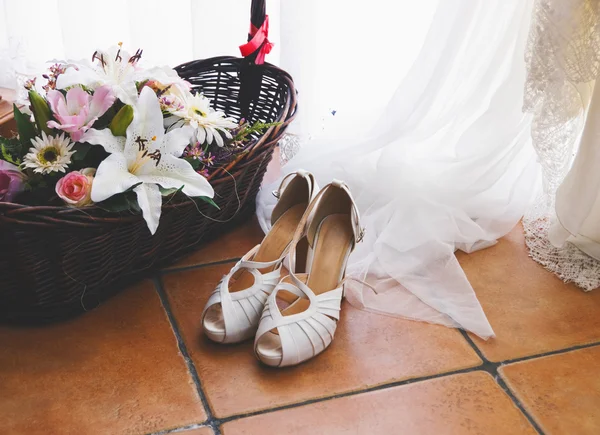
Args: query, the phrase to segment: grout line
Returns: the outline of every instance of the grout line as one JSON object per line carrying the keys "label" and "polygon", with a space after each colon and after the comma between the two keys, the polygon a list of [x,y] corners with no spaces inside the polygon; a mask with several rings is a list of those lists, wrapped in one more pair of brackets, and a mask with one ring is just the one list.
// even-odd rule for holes
{"label": "grout line", "polygon": [[541,435],[545,434],[506,384],[498,372],[498,368],[504,365],[568,352],[600,345],[600,341],[523,357],[496,362],[489,361],[465,331],[459,330],[467,342],[481,360],[482,364],[478,366],[425,376],[406,379],[399,381],[377,385],[363,389],[332,395],[250,412],[237,414],[222,418],[215,417],[210,407],[196,368],[183,341],[178,325],[173,314],[161,281],[160,275],[230,263],[240,259],[233,258],[215,262],[164,270],[154,280],[155,287],[177,340],[179,349],[183,356],[208,418],[204,423],[179,427],[174,429],[154,433],[151,435],[159,435],[183,432],[183,431],[200,427],[211,427],[216,435],[221,435],[220,426],[225,423],[243,418],[250,417],[327,401],[411,384],[459,374],[483,371],[490,373],[499,386],[503,390],[532,426]]}
{"label": "grout line", "polygon": [[226,423],[233,420],[265,414],[277,411],[299,407],[316,403],[319,403],[341,398],[355,396],[362,394],[391,388],[440,378],[453,375],[467,373],[475,371],[479,371],[479,366],[477,366],[437,374],[419,377],[411,378],[384,384],[377,385],[360,390],[350,391],[329,396],[318,398],[310,399],[300,402],[278,406],[277,407],[254,411],[246,413],[235,414],[231,416],[222,418],[217,418],[214,420],[220,424]]}
{"label": "grout line", "polygon": [[470,346],[482,360],[487,372],[491,374],[494,380],[526,418],[530,424],[538,434],[543,435],[544,433],[535,420],[524,407],[514,394],[508,387],[498,371],[498,369],[503,363],[497,363],[489,361],[468,334],[467,332],[461,329],[460,332]]}
{"label": "grout line", "polygon": [[218,261],[214,262],[200,264],[187,266],[177,267],[172,268],[164,269],[160,271],[160,275],[170,274],[173,273],[191,270],[200,269],[207,267],[221,265],[239,261],[241,259],[240,258],[232,258]]}
{"label": "grout line", "polygon": [[484,364],[490,362],[483,354],[482,352],[477,346],[472,339],[465,330],[461,329],[457,329],[463,337],[481,360]]}
{"label": "grout line", "polygon": [[[510,364],[546,357],[556,355],[558,355],[574,351],[598,346],[600,342],[587,343],[589,344],[573,346],[566,348],[547,352],[539,354],[522,357],[504,361],[497,364],[498,368]],[[494,378],[501,388],[502,388],[515,404],[527,418],[537,432],[543,435],[544,433],[540,426],[525,408],[521,402],[506,383],[502,376],[498,371],[498,375]]]}
{"label": "grout line", "polygon": [[539,435],[544,435],[544,433],[537,422],[529,413],[525,408],[521,402],[515,395],[512,390],[508,387],[504,380],[499,373],[494,378],[494,379],[502,390],[507,394],[517,408],[521,411],[528,421],[537,432]]}
{"label": "grout line", "polygon": [[577,350],[589,348],[594,347],[600,345],[600,341],[596,341],[594,342],[581,345],[577,345],[566,348],[545,352],[538,354],[521,357],[503,361],[498,364],[502,365],[516,363],[544,357],[549,356],[557,355]]}
{"label": "grout line", "polygon": [[596,341],[589,343],[580,345],[576,345],[568,347],[526,356],[503,360],[499,362],[491,362],[486,358],[467,332],[459,329],[459,331],[467,341],[476,353],[484,362],[500,366],[549,356],[561,354],[577,350],[600,346],[600,341]]}
{"label": "grout line", "polygon": [[216,435],[221,435],[220,428],[222,424],[240,419],[308,405],[346,397],[356,396],[362,394],[396,387],[445,377],[459,374],[483,371],[490,373],[499,386],[506,393],[516,406],[524,415],[532,426],[540,435],[544,434],[536,421],[532,418],[512,392],[501,377],[497,370],[499,367],[509,363],[518,362],[544,356],[565,353],[571,351],[600,345],[600,341],[584,345],[575,346],[542,354],[535,355],[499,362],[491,362],[486,358],[465,331],[459,330],[473,349],[483,362],[481,365],[437,374],[413,378],[382,384],[359,390],[351,391],[319,398],[310,399],[303,401],[245,413],[235,414],[227,417],[219,418],[210,413],[209,418],[203,425],[212,427]]}
{"label": "grout line", "polygon": [[181,334],[180,330],[163,287],[162,282],[160,277],[156,277],[153,281],[157,292],[172,328],[174,334],[176,338],[179,350],[184,359],[195,386],[198,395],[208,418],[206,423],[212,427],[216,435],[221,435],[219,427],[214,425],[213,421],[214,417],[203,389],[201,381],[196,368],[191,358]]}

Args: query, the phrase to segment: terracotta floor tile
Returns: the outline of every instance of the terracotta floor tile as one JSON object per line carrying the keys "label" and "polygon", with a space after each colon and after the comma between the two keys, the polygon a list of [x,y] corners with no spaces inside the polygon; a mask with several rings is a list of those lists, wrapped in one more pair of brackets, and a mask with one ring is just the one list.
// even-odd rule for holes
{"label": "terracotta floor tile", "polygon": [[151,282],[146,281],[117,296],[97,309],[70,321],[41,328],[0,328],[0,412],[1,416],[0,432],[8,434],[72,434],[76,435],[145,433],[204,421],[206,417],[161,304]]}
{"label": "terracotta floor tile", "polygon": [[600,346],[529,360],[504,366],[498,371],[525,408],[538,423],[546,434],[600,434]]}
{"label": "terracotta floor tile", "polygon": [[221,276],[229,270],[230,264],[169,274],[164,277],[164,284],[183,335],[196,366],[211,405],[218,417],[222,417],[349,391],[393,381],[429,375],[479,365],[481,361],[458,332],[448,328],[383,316],[357,310],[347,305],[342,309],[342,320],[331,348],[315,359],[296,367],[284,369],[273,369],[259,364],[253,354],[251,341],[238,345],[220,345],[209,342],[200,331],[200,316],[206,300]]}
{"label": "terracotta floor tile", "polygon": [[490,375],[484,372],[472,372],[366,393],[232,421],[223,425],[223,435],[261,435],[267,433],[276,433],[280,435],[295,435],[320,433],[329,435],[356,434],[425,434],[497,434],[501,435],[536,434],[523,415],[495,382]]}
{"label": "terracotta floor tile", "polygon": [[263,240],[264,234],[261,229],[256,218],[254,216],[249,222],[241,225],[231,230],[225,234],[201,247],[198,251],[192,253],[173,265],[166,269],[204,264],[231,259],[239,258]]}
{"label": "terracotta floor tile", "polygon": [[487,358],[493,361],[501,361],[569,347],[575,345],[600,341],[600,292],[584,292],[571,284],[566,284],[529,257],[522,232],[522,228],[519,224],[513,231],[493,247],[467,255],[462,253],[456,254],[471,283],[496,334],[496,338],[485,342],[473,336],[474,340]]}

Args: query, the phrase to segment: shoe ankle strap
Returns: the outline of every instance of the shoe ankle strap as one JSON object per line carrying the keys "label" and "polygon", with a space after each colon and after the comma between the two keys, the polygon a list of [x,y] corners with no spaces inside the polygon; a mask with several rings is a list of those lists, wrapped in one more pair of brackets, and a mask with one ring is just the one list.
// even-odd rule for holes
{"label": "shoe ankle strap", "polygon": [[258,262],[253,260],[261,245],[259,244],[245,254],[237,263],[232,269],[242,269],[240,268],[249,269],[256,269],[260,270],[269,267],[273,267],[281,265],[283,259],[277,259],[272,261],[266,262]]}
{"label": "shoe ankle strap", "polygon": [[300,169],[295,172],[292,172],[286,175],[282,180],[278,189],[272,192],[273,196],[279,199],[281,195],[289,183],[295,176],[299,176],[305,178],[307,182],[309,189],[309,197],[311,202],[317,194],[318,190],[318,186],[314,177],[311,173],[302,169]]}

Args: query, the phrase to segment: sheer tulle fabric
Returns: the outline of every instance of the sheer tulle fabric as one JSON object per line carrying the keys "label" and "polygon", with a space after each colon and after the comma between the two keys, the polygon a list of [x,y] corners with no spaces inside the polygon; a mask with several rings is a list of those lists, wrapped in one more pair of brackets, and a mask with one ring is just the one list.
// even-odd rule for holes
{"label": "sheer tulle fabric", "polygon": [[[395,93],[385,113],[369,136],[342,143],[308,143],[283,169],[283,175],[300,167],[313,172],[322,186],[335,177],[348,183],[360,209],[367,236],[350,258],[349,273],[374,285],[376,292],[359,285],[347,284],[347,297],[353,305],[370,311],[466,329],[483,338],[493,337],[494,333],[471,286],[454,255],[456,248],[468,252],[488,247],[514,227],[530,202],[532,189],[538,174],[529,134],[530,118],[521,112],[525,66],[523,57],[531,6],[531,1],[478,2],[462,1],[440,2],[423,47],[412,68]],[[279,180],[259,192],[257,215],[265,232],[275,199],[270,193],[278,185]]]}

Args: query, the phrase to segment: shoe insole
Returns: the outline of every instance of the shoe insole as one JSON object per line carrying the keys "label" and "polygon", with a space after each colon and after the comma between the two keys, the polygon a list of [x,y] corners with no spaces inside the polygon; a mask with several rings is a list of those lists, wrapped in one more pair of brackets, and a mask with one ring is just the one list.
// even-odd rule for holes
{"label": "shoe insole", "polygon": [[[308,275],[307,286],[317,295],[330,291],[338,287],[354,237],[350,216],[346,214],[334,214],[326,217],[320,225],[317,234],[310,274]],[[297,314],[306,310],[311,303],[308,299],[299,298],[281,312],[283,316]]]}

